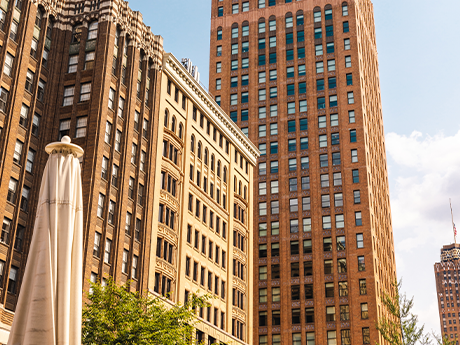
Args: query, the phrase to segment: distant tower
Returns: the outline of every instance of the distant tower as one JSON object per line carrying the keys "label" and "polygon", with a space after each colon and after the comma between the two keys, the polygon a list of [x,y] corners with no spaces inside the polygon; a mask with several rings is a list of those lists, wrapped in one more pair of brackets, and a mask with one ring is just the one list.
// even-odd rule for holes
{"label": "distant tower", "polygon": [[460,257],[460,244],[455,243],[450,245],[443,246],[441,250],[441,262],[435,263],[434,267],[436,282],[436,287],[438,298],[438,304],[441,327],[441,332],[443,336],[447,336],[451,339],[455,339],[456,336],[459,337],[460,317],[460,298],[458,286],[460,275],[460,265],[459,261]]}

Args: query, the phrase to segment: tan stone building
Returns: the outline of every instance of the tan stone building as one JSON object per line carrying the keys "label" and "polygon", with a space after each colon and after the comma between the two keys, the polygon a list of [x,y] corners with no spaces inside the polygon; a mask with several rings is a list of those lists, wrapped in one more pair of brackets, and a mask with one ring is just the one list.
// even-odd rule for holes
{"label": "tan stone building", "polygon": [[214,297],[211,301],[212,306],[198,311],[200,321],[196,338],[210,344],[217,342],[237,344],[252,344],[252,305],[253,215],[252,211],[253,197],[253,170],[258,154],[258,150],[215,102],[212,97],[172,54],[165,54],[163,59],[159,111],[158,147],[155,176],[157,176],[155,190],[160,192],[155,194],[154,209],[155,224],[152,233],[149,278],[148,287],[153,293],[169,297],[172,302],[184,303],[191,292],[209,293]]}
{"label": "tan stone building", "polygon": [[450,341],[460,338],[460,296],[459,292],[460,270],[460,244],[454,244],[446,245],[441,249],[440,262],[435,263],[434,267],[440,323],[442,336],[449,338]]}
{"label": "tan stone building", "polygon": [[386,312],[380,300],[384,292],[388,292],[396,278],[396,273],[379,79],[377,51],[372,1],[366,0],[211,0],[210,91],[221,106],[258,147],[261,153],[255,173],[254,258],[254,345],[372,344],[382,342],[374,323]]}

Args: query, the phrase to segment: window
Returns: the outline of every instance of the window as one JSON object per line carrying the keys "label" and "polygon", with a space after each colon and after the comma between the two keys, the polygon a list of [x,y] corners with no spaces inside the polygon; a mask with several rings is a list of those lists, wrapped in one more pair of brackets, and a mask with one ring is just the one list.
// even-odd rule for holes
{"label": "window", "polygon": [[339,173],[334,173],[333,176],[333,182],[334,186],[341,186],[342,184],[341,172],[337,172]]}
{"label": "window", "polygon": [[264,89],[259,89],[258,93],[258,97],[259,101],[263,101],[266,100],[266,90]]}
{"label": "window", "polygon": [[233,4],[232,7],[232,14],[237,14],[239,11],[239,4]]}
{"label": "window", "polygon": [[290,199],[289,202],[290,206],[289,211],[292,212],[298,212],[298,199]]}
{"label": "window", "polygon": [[363,256],[358,256],[358,271],[365,271],[365,257]]}
{"label": "window", "polygon": [[340,152],[335,152],[333,153],[332,154],[332,165],[337,166],[335,165],[340,165],[341,163],[341,161]]}
{"label": "window", "polygon": [[315,55],[318,56],[323,55],[323,48],[322,44],[318,44],[320,45],[315,45]]}
{"label": "window", "polygon": [[317,12],[315,12],[313,13],[314,17],[314,21],[315,23],[320,22],[321,22],[321,12],[319,11]]}
{"label": "window", "polygon": [[217,62],[216,65],[216,73],[221,73],[221,68],[222,64],[221,62]]}
{"label": "window", "polygon": [[361,306],[361,318],[364,319],[368,319],[369,315],[368,314],[368,304],[366,303],[362,303]]}
{"label": "window", "polygon": [[272,215],[277,214],[279,214],[279,201],[277,200],[272,200],[270,203],[271,209],[271,213]]}
{"label": "window", "polygon": [[[0,111],[5,112],[6,112],[6,103],[8,99],[8,95],[10,93],[5,89],[2,86],[0,89]],[[33,132],[33,127],[32,130]],[[37,133],[38,135],[38,130]]]}
{"label": "window", "polygon": [[344,50],[350,50],[351,48],[351,46],[350,39],[344,39]]}
{"label": "window", "polygon": [[342,207],[343,205],[343,194],[341,193],[335,193],[334,196],[334,207]]}
{"label": "window", "polygon": [[278,142],[271,142],[270,145],[270,154],[277,154],[278,152]]}
{"label": "window", "polygon": [[5,75],[11,76],[13,63],[14,63],[14,57],[8,52],[7,51],[5,58],[5,62],[3,71]]}
{"label": "window", "polygon": [[296,151],[296,139],[289,139],[288,142],[288,150],[289,152]]}
{"label": "window", "polygon": [[354,204],[359,204],[361,203],[360,196],[360,190],[355,190],[354,192],[353,190]]}
{"label": "window", "polygon": [[323,230],[327,230],[331,229],[331,217],[329,216],[323,216],[322,218]]}
{"label": "window", "polygon": [[35,155],[36,152],[32,149],[30,147],[27,155],[26,168],[26,170],[27,172],[32,173],[33,168],[33,164]]}
{"label": "window", "polygon": [[297,31],[297,42],[304,42],[305,40],[305,36],[304,31]]}
{"label": "window", "polygon": [[270,192],[272,194],[278,194],[279,190],[279,184],[277,180],[274,180],[270,182],[271,189]]}
{"label": "window", "polygon": [[275,64],[277,62],[277,58],[276,53],[270,53],[269,56],[269,63],[271,64]]}
{"label": "window", "polygon": [[87,70],[91,69],[94,67],[95,53],[96,52],[87,52],[85,55],[85,64],[84,69]]}
{"label": "window", "polygon": [[68,106],[73,104],[73,100],[74,96],[75,86],[66,86],[68,87],[64,87],[64,91],[63,106]]}
{"label": "window", "polygon": [[261,54],[263,55],[259,55],[258,58],[258,65],[261,66],[262,66],[266,64],[266,58],[265,54]]}
{"label": "window", "polygon": [[319,145],[320,149],[322,147],[327,147],[327,135],[320,135],[319,138]]}
{"label": "window", "polygon": [[108,264],[110,264],[111,251],[111,247],[112,241],[110,239],[106,239],[105,247],[104,252],[104,262]]}
{"label": "window", "polygon": [[358,153],[357,149],[353,149],[352,151],[351,149],[351,162],[354,163],[358,162]]}
{"label": "window", "polygon": [[[336,345],[337,343],[336,335],[336,331],[328,331],[327,334],[327,345]],[[335,308],[334,306],[333,308]]]}
{"label": "window", "polygon": [[98,22],[97,22],[94,21],[89,24],[88,33],[88,40],[96,39],[97,38]]}
{"label": "window", "polygon": [[364,248],[364,243],[363,234],[361,233],[357,233],[359,234],[356,234],[357,247],[358,249],[363,248]]}
{"label": "window", "polygon": [[342,6],[342,16],[348,16],[348,6],[345,2]]}
{"label": "window", "polygon": [[352,177],[353,183],[359,183],[359,170],[352,170]]}
{"label": "window", "polygon": [[269,80],[272,81],[277,80],[277,71],[275,68],[274,70],[270,70],[269,73]]}
{"label": "window", "polygon": [[331,136],[331,145],[339,145],[340,142],[339,137],[339,133],[332,133]]}
{"label": "window", "polygon": [[11,266],[8,283],[8,292],[12,294],[16,294],[16,289],[17,277],[19,269],[17,267],[13,266]]}
{"label": "window", "polygon": [[334,71],[336,70],[335,61],[336,60],[328,60],[327,63],[328,67],[328,71]]}
{"label": "window", "polygon": [[275,222],[271,222],[271,235],[274,236],[279,235],[279,222],[277,221],[273,221]]}
{"label": "window", "polygon": [[17,23],[14,19],[11,24],[10,34],[10,38],[14,41],[16,41],[17,37],[18,29],[18,21]]}
{"label": "window", "polygon": [[316,71],[317,75],[319,73],[323,73],[324,71],[324,64],[321,60],[320,62],[316,62]]}
{"label": "window", "polygon": [[363,344],[369,344],[371,343],[370,338],[370,329],[367,327],[363,328],[362,327]]}
{"label": "window", "polygon": [[290,61],[294,60],[294,50],[290,49],[288,50],[286,50],[286,61]]}
{"label": "window", "polygon": [[354,93],[352,92],[348,92],[347,94],[348,104],[354,104]]}
{"label": "window", "polygon": [[16,141],[15,148],[13,156],[13,161],[18,164],[20,164],[21,159],[22,155],[23,144],[21,141],[17,140]]}
{"label": "window", "polygon": [[346,68],[350,68],[352,65],[351,60],[351,56],[345,56],[345,66]]}
{"label": "window", "polygon": [[323,109],[327,108],[326,107],[326,104],[325,97],[320,97],[318,98],[317,99],[317,106],[318,110]]}
{"label": "window", "polygon": [[362,224],[362,213],[360,212],[355,212],[355,225],[357,226],[361,226]]}
{"label": "window", "polygon": [[259,164],[259,175],[266,175],[267,170],[266,166],[266,162],[262,162],[260,163]]}
{"label": "window", "polygon": [[330,95],[329,98],[329,106],[332,107],[337,107],[338,103],[337,99],[337,95]]}
{"label": "window", "polygon": [[334,53],[334,43],[332,42],[330,42],[326,44],[326,50],[327,54],[331,54]]}

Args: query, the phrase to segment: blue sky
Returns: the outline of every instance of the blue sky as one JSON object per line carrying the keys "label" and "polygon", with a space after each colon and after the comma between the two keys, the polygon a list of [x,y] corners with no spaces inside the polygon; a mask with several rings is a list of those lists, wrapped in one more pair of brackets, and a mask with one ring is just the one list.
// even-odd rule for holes
{"label": "blue sky", "polygon": [[[385,132],[390,184],[390,190],[398,275],[404,279],[403,287],[409,296],[415,296],[415,311],[428,330],[440,331],[435,288],[433,265],[439,258],[439,251],[443,244],[450,244],[453,240],[448,198],[452,198],[455,218],[460,229],[460,109],[456,102],[460,102],[460,40],[458,36],[460,32],[460,2],[456,0],[373,0],[374,5]],[[208,84],[210,11],[211,0],[180,0],[154,1],[136,0],[130,2],[131,8],[142,12],[145,23],[150,26],[153,32],[164,36],[164,47],[179,58],[188,57],[199,67],[202,83]]]}

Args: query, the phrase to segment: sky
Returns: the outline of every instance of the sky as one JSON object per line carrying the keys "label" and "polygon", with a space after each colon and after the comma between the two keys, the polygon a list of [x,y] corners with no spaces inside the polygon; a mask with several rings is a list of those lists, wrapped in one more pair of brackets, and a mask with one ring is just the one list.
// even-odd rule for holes
{"label": "sky", "polygon": [[[433,265],[439,259],[441,246],[453,243],[453,236],[449,203],[451,197],[454,216],[460,230],[460,106],[454,102],[460,102],[460,19],[460,0],[373,0],[377,42],[390,187],[390,194],[398,276],[403,279],[403,289],[409,297],[414,296],[414,312],[425,325],[425,330],[440,333]],[[188,57],[199,67],[202,83],[208,85],[210,10],[211,0],[133,0],[129,3],[133,10],[138,10],[143,14],[144,22],[151,27],[153,33],[163,35],[165,50],[174,54],[177,58]]]}

